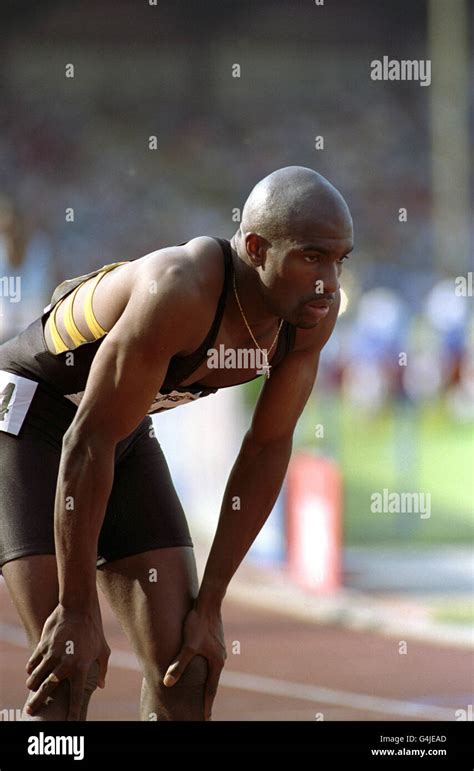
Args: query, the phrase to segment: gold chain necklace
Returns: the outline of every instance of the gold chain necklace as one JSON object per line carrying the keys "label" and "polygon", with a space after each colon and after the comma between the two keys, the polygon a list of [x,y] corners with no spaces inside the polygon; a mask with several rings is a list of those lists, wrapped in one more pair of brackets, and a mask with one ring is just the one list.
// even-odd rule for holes
{"label": "gold chain necklace", "polygon": [[248,323],[241,305],[237,292],[235,278],[235,269],[233,272],[233,285],[235,297],[243,319],[246,326],[253,341],[258,349],[262,354],[264,358],[264,363],[262,370],[268,379],[270,376],[271,365],[269,363],[269,356],[279,336],[281,328],[283,323],[283,319],[281,319],[277,332],[271,346],[268,350],[261,348],[256,340]]}

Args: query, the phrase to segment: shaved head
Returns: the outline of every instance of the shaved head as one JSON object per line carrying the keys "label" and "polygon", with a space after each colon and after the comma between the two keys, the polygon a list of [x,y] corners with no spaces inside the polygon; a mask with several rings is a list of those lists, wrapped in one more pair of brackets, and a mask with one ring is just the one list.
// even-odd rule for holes
{"label": "shaved head", "polygon": [[[338,301],[342,266],[353,246],[353,226],[350,211],[342,195],[328,180],[312,169],[300,166],[289,166],[274,171],[256,184],[245,202],[240,225],[231,242],[236,258],[237,280],[251,292],[255,307],[264,308],[264,312],[283,318],[300,328],[311,328],[327,315],[330,304]],[[315,298],[321,307],[315,307]]]}
{"label": "shaved head", "polygon": [[285,239],[291,240],[308,236],[312,233],[323,238],[342,238],[350,236],[352,232],[352,221],[348,206],[340,193],[328,180],[312,169],[300,166],[289,166],[277,170],[260,180],[252,190],[245,203],[240,227],[241,235],[255,233],[271,243]]}

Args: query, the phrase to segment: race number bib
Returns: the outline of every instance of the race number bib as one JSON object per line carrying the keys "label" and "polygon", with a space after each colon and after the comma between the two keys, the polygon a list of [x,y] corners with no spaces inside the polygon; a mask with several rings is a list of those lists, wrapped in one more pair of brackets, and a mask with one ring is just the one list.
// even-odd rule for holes
{"label": "race number bib", "polygon": [[[196,393],[190,392],[180,392],[173,390],[168,394],[162,394],[159,392],[154,399],[148,410],[148,414],[169,410],[181,405],[194,401],[201,397],[202,391]],[[80,404],[84,395],[84,390],[75,394],[69,394],[65,397],[77,406]]]}
{"label": "race number bib", "polygon": [[192,402],[200,398],[202,391],[196,393],[190,392],[181,392],[173,390],[168,394],[164,394],[158,393],[149,409],[149,413],[172,409],[178,406]]}
{"label": "race number bib", "polygon": [[0,369],[0,430],[14,435],[18,435],[36,390],[38,383],[18,375],[13,374]]}

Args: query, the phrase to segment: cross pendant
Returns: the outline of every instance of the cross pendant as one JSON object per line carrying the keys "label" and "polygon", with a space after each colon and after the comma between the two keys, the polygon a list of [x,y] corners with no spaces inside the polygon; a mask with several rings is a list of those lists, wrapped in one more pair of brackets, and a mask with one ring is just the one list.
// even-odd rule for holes
{"label": "cross pendant", "polygon": [[262,367],[262,369],[267,379],[269,379],[271,366],[269,363],[268,359],[268,355],[265,355],[264,363]]}

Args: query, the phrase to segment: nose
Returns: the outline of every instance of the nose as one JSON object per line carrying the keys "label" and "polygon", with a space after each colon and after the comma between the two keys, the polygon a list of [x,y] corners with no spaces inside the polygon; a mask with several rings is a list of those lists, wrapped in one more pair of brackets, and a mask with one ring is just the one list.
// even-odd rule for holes
{"label": "nose", "polygon": [[318,275],[316,277],[315,286],[318,286],[317,282],[322,282],[324,290],[324,294],[335,294],[338,290],[340,286],[338,275],[337,266],[335,263],[331,262],[324,265],[319,265]]}

